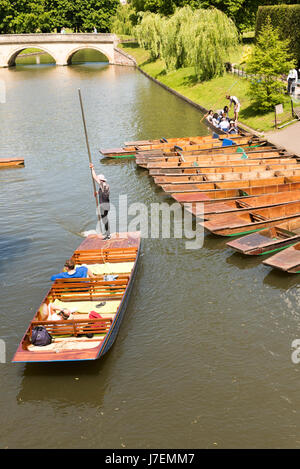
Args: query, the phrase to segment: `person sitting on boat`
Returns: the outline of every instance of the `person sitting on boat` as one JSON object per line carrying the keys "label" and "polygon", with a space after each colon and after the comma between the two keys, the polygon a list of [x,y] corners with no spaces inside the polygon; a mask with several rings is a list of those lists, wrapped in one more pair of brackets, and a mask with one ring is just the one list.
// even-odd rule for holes
{"label": "person sitting on boat", "polygon": [[224,117],[228,118],[229,116],[229,107],[226,105],[225,104],[223,111],[223,117]]}
{"label": "person sitting on boat", "polygon": [[98,190],[100,209],[100,213],[102,222],[105,228],[105,234],[103,238],[105,240],[111,239],[109,226],[108,215],[110,208],[110,188],[104,175],[102,174],[96,175],[94,168],[94,164],[90,163],[90,167],[92,171],[92,175],[94,180],[99,184],[99,192]]}
{"label": "person sitting on boat", "polygon": [[210,123],[212,123],[213,115],[214,114],[213,110],[209,110],[207,115],[206,118]]}
{"label": "person sitting on boat", "polygon": [[228,132],[230,125],[227,118],[226,117],[222,117],[221,122],[220,120],[219,128],[224,132]]}
{"label": "person sitting on boat", "polygon": [[236,124],[234,120],[231,120],[230,122],[230,126],[228,132],[230,134],[238,134],[238,130],[236,126]]}
{"label": "person sitting on boat", "polygon": [[39,316],[41,321],[57,321],[64,320],[73,319],[73,314],[77,311],[75,310],[70,310],[66,308],[57,307],[50,303],[47,305],[45,302],[42,306]]}
{"label": "person sitting on boat", "polygon": [[95,276],[87,267],[83,265],[75,268],[75,264],[73,260],[71,259],[70,259],[65,262],[64,268],[65,266],[65,271],[51,277],[51,281],[55,281],[57,279],[80,278],[95,277]]}
{"label": "person sitting on boat", "polygon": [[214,126],[218,128],[219,126],[219,115],[216,113],[214,113],[212,119],[212,123]]}

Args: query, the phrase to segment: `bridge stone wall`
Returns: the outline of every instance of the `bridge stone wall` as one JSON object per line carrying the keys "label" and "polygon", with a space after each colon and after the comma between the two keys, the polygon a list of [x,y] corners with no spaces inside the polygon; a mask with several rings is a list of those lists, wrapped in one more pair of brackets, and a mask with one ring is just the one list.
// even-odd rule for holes
{"label": "bridge stone wall", "polygon": [[134,68],[137,64],[135,59],[131,56],[122,50],[118,48],[115,48],[115,64],[122,65],[130,66],[134,66]]}
{"label": "bridge stone wall", "polygon": [[102,53],[107,57],[110,64],[134,65],[134,60],[117,48],[118,40],[117,36],[113,34],[21,34],[19,35],[0,35],[0,67],[7,67],[15,65],[15,59],[21,51],[27,48],[37,48],[46,52],[52,56],[57,64],[62,66],[70,64],[73,55],[79,50],[89,48],[96,50]]}

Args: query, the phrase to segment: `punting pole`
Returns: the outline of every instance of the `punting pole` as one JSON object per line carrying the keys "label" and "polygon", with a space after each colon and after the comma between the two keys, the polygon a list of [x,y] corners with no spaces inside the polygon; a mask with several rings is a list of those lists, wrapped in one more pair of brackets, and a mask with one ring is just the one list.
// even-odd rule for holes
{"label": "punting pole", "polygon": [[[87,148],[89,160],[90,163],[92,163],[90,148],[88,138],[86,123],[83,105],[81,93],[81,89],[78,89],[79,98],[81,109],[83,123]],[[94,193],[96,204],[97,214],[99,222],[100,227],[101,225],[101,220],[99,203],[98,201],[96,187],[94,179],[92,175],[92,168],[90,171],[93,185]]]}

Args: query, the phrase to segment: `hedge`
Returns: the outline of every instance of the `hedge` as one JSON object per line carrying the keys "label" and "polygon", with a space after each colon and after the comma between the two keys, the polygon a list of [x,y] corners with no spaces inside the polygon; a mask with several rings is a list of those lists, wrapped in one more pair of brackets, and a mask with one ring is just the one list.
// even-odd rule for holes
{"label": "hedge", "polygon": [[300,66],[300,5],[279,5],[275,6],[259,6],[256,19],[256,27],[255,36],[257,37],[268,15],[270,17],[272,25],[279,30],[280,37],[283,39],[290,39],[291,51]]}

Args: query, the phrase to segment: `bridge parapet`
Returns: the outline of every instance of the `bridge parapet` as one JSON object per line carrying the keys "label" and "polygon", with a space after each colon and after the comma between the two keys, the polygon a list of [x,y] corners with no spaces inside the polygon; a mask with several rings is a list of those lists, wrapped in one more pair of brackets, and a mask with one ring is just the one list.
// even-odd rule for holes
{"label": "bridge parapet", "polygon": [[97,34],[93,33],[72,33],[68,34],[46,33],[36,33],[32,34],[0,34],[0,44],[16,44],[39,43],[75,43],[79,42],[98,43],[111,43],[118,44],[118,38],[115,34],[105,33],[101,33]]}

